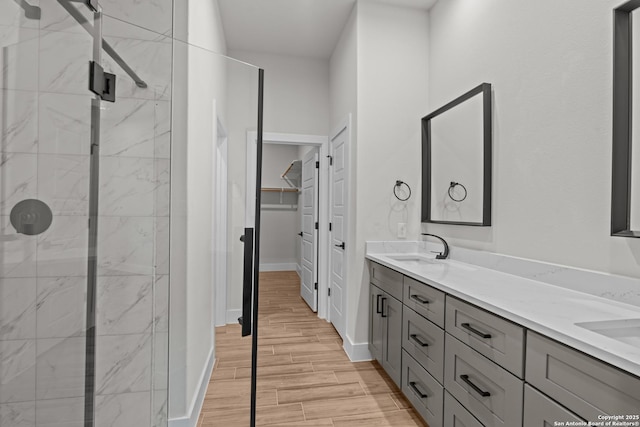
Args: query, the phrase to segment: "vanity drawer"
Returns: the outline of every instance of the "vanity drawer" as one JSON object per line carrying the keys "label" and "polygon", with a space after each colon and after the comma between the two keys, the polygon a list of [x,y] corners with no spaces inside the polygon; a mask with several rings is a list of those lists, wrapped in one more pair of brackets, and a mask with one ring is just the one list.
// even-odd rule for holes
{"label": "vanity drawer", "polygon": [[445,293],[415,280],[405,276],[404,281],[403,303],[424,317],[435,323],[442,328],[444,328],[445,307]]}
{"label": "vanity drawer", "polygon": [[524,391],[524,410],[523,427],[542,427],[553,426],[555,422],[578,421],[585,421],[575,415],[557,403],[526,384]]}
{"label": "vanity drawer", "polygon": [[445,391],[444,396],[444,414],[443,427],[484,427],[481,423],[454,398],[449,393]]}
{"label": "vanity drawer", "polygon": [[526,366],[526,381],[583,418],[590,421],[598,421],[598,415],[636,415],[640,414],[640,379],[593,358],[533,332],[529,331],[527,335]]}
{"label": "vanity drawer", "polygon": [[403,278],[402,274],[391,269],[374,262],[370,262],[370,281],[381,289],[397,299],[401,301],[402,300]]}
{"label": "vanity drawer", "polygon": [[450,335],[446,333],[445,344],[445,388],[468,410],[485,425],[495,427],[499,426],[510,427],[521,425],[522,420],[523,388],[523,381]]}
{"label": "vanity drawer", "polygon": [[402,347],[432,375],[437,380],[441,383],[443,382],[444,356],[444,331],[415,312],[406,306],[403,307],[403,320]]}
{"label": "vanity drawer", "polygon": [[474,349],[519,377],[524,379],[524,328],[514,323],[452,297],[446,296],[446,331]]}
{"label": "vanity drawer", "polygon": [[413,405],[414,407],[427,423],[432,426],[440,426],[442,423],[443,409],[443,387],[416,361],[405,351],[402,351],[402,392]]}

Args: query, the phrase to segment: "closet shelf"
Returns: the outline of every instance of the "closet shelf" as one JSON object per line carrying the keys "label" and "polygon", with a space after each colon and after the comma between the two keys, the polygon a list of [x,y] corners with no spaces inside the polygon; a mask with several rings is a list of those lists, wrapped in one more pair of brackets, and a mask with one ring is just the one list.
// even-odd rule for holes
{"label": "closet shelf", "polygon": [[286,188],[265,187],[261,188],[262,195],[261,208],[269,210],[297,210],[299,191],[297,188]]}
{"label": "closet shelf", "polygon": [[281,176],[281,178],[285,180],[291,187],[301,187],[302,169],[302,160],[294,160],[289,166]]}
{"label": "closet shelf", "polygon": [[260,189],[262,190],[260,191],[267,192],[280,192],[293,193],[297,193],[300,191],[296,188],[284,188],[268,187],[264,187]]}

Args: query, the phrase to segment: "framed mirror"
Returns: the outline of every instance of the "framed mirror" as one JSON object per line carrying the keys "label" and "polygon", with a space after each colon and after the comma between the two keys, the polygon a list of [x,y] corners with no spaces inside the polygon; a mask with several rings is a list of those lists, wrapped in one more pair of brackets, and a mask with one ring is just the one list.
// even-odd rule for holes
{"label": "framed mirror", "polygon": [[426,116],[422,120],[422,222],[475,226],[491,226],[492,126],[491,84],[483,83]]}
{"label": "framed mirror", "polygon": [[634,112],[634,108],[640,108],[640,68],[638,63],[640,59],[640,0],[631,0],[614,9],[614,56],[612,170],[611,229],[611,236],[640,237],[640,116]]}

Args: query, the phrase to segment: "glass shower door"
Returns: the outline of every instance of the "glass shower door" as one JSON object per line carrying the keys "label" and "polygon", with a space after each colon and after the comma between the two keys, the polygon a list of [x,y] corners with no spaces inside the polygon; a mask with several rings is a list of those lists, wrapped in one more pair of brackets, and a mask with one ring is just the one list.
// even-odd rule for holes
{"label": "glass shower door", "polygon": [[[257,310],[256,294],[259,246],[257,242],[259,219],[256,215],[256,198],[259,193],[259,183],[256,187],[258,159],[250,154],[257,141],[261,141],[261,70],[256,67],[187,43],[175,40],[174,45],[174,111],[189,111],[184,124],[174,112],[172,180],[172,209],[178,209],[172,217],[172,249],[183,246],[193,248],[184,261],[190,266],[185,282],[193,283],[188,275],[200,278],[215,289],[216,325],[226,325],[226,336],[237,333],[238,345],[234,347],[234,357],[250,364],[255,349]],[[236,386],[225,396],[234,400],[234,405],[249,412],[255,397],[255,380],[252,385]],[[174,278],[180,280],[181,254],[172,253],[172,285]],[[209,389],[225,388],[224,383],[213,382]],[[216,348],[216,358],[225,357],[221,346]],[[187,137],[179,144],[180,136],[186,133]],[[170,348],[181,345],[173,340]],[[210,421],[204,408],[204,420]],[[176,378],[174,385],[182,378]]]}
{"label": "glass shower door", "polygon": [[[229,308],[241,308],[244,283],[251,309],[250,322],[257,319],[253,288],[257,283],[257,242],[247,254],[248,266],[244,275],[245,246],[239,239],[246,229],[259,226],[259,218],[248,213],[258,195],[247,182],[258,161],[247,161],[248,136],[260,140],[261,71],[256,67],[174,40],[172,7],[154,8],[151,14],[146,2],[104,1],[105,10],[99,15],[86,6],[98,1],[56,0],[0,0],[0,426],[167,426],[169,405],[179,414],[179,403],[169,401],[169,287],[178,292],[181,286],[200,284],[199,293],[191,294],[188,304],[214,304],[212,276],[225,283]],[[217,148],[224,152],[225,182],[222,199],[213,199],[215,179],[211,174]],[[206,352],[205,341],[179,342],[182,334],[172,335],[172,349],[180,352]],[[115,77],[115,85],[98,72],[93,75],[95,95],[89,89],[91,61]],[[223,210],[228,220],[217,231],[212,222]],[[255,385],[244,396],[255,403]],[[180,380],[191,381],[183,371],[174,368]],[[188,305],[176,313],[192,315]],[[214,253],[224,254],[213,266]]]}
{"label": "glass shower door", "polygon": [[99,3],[64,0],[0,0],[0,281],[0,426],[167,426],[169,242],[169,184],[172,39],[114,20],[109,20],[88,5]]}
{"label": "glass shower door", "polygon": [[[71,17],[59,1],[26,1],[0,0],[0,377],[0,426],[83,426],[85,417],[86,311],[86,296],[88,269],[90,155],[92,126],[91,118],[93,94],[87,90],[89,60],[94,60],[94,37],[90,30]],[[87,22],[93,23],[93,13],[81,3],[78,9]]]}

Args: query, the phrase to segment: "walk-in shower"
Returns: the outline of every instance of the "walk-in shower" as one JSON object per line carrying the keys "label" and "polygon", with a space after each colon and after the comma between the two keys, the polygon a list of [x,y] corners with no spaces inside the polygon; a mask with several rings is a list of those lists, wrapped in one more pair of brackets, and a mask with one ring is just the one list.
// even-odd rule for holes
{"label": "walk-in shower", "polygon": [[[190,385],[181,367],[181,356],[201,344],[187,341],[189,331],[173,327],[170,350],[169,293],[180,303],[182,292],[191,292],[195,278],[212,291],[214,242],[213,218],[221,206],[213,206],[213,157],[217,138],[214,123],[223,122],[228,136],[228,199],[224,204],[229,220],[227,246],[216,260],[225,263],[229,285],[242,288],[243,247],[238,239],[245,226],[247,175],[246,153],[247,131],[257,131],[259,70],[174,38],[174,1],[134,2],[123,0],[0,0],[0,427],[167,426],[171,410],[181,415],[181,403],[169,402],[169,353],[173,355],[172,389],[180,396],[181,380]],[[186,297],[184,307],[176,311],[177,317],[198,311]]]}

